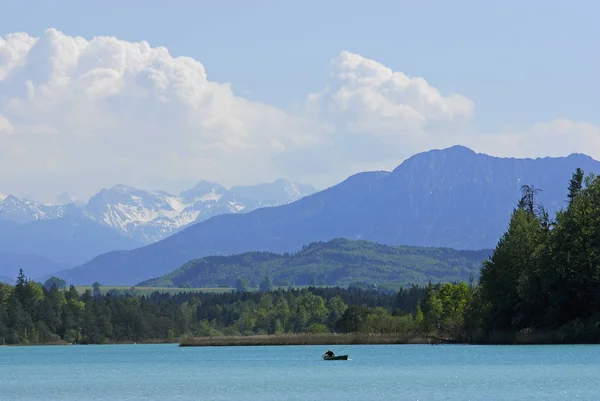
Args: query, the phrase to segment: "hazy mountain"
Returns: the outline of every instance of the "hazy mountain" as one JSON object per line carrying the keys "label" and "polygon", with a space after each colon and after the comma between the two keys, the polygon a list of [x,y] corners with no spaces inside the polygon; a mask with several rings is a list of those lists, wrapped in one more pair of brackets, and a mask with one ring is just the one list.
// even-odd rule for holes
{"label": "hazy mountain", "polygon": [[85,202],[82,202],[75,198],[71,196],[66,192],[62,192],[62,193],[58,195],[56,199],[56,203],[60,205],[67,205],[71,204],[79,206],[85,206]]}
{"label": "hazy mountain", "polygon": [[[89,220],[76,217],[63,217],[58,219],[46,220],[39,220],[23,224],[19,224],[11,221],[0,221],[0,251],[15,254],[40,256],[59,264],[72,266],[83,263],[100,254],[113,250],[126,250],[138,247],[139,243],[115,231]],[[36,277],[31,273],[27,274],[31,277]]]}
{"label": "hazy mountain", "polygon": [[337,185],[284,206],[258,209],[246,214],[229,214],[217,216],[188,228],[154,244],[130,251],[112,252],[97,257],[83,265],[63,273],[61,277],[76,283],[90,283],[97,280],[105,284],[129,285],[168,273],[191,259],[212,255],[228,255],[258,250],[276,252],[296,251],[304,244],[336,238],[363,239],[391,245],[441,246],[457,249],[478,249],[493,248],[506,227],[511,211],[519,198],[521,184],[531,184],[544,191],[538,197],[551,213],[565,204],[568,181],[576,168],[581,167],[587,172],[600,172],[600,163],[585,155],[573,154],[567,157],[530,159],[500,158],[476,153],[461,145],[441,150],[434,150],[418,154],[408,159],[391,172],[371,172],[357,174]]}
{"label": "hazy mountain", "polygon": [[287,204],[316,191],[312,186],[296,184],[283,179],[275,182],[253,186],[238,186],[228,190],[218,184],[202,181],[193,188],[182,192],[179,196],[162,191],[146,191],[123,185],[117,185],[109,189],[103,189],[95,195],[91,197],[87,205],[82,205],[66,193],[59,195],[58,199],[66,203],[65,205],[45,205],[38,202],[20,199],[14,196],[9,196],[0,202],[0,220],[6,220],[22,223],[60,218],[66,216],[87,219],[111,228],[141,243],[149,243],[157,241],[189,225],[220,214],[249,212],[259,207]]}
{"label": "hazy mountain", "polygon": [[317,191],[312,186],[290,182],[286,180],[281,179],[274,182],[250,186],[233,186],[230,191],[235,199],[243,200],[250,208],[255,209],[260,207],[275,206],[286,204],[300,199],[305,196],[312,194]]}
{"label": "hazy mountain", "polygon": [[57,262],[41,256],[28,254],[21,254],[10,252],[0,251],[0,276],[11,278],[11,282],[15,280],[21,267],[27,276],[28,277],[34,279],[39,279],[56,272],[72,267],[73,266],[66,263]]}

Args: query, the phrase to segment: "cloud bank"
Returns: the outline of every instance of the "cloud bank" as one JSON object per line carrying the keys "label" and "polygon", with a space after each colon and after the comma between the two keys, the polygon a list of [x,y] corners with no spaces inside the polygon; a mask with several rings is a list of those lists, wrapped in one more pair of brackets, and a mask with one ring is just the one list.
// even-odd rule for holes
{"label": "cloud bank", "polygon": [[90,40],[66,35],[54,29],[48,29],[39,39],[20,32],[0,37],[0,191],[50,201],[64,190],[79,198],[86,198],[101,188],[123,183],[141,187],[177,190],[201,179],[213,180],[227,185],[263,182],[284,177],[323,186],[332,184],[361,169],[391,168],[415,152],[461,143],[478,151],[501,156],[555,156],[584,151],[600,159],[600,129],[589,124],[562,119],[537,124],[522,132],[479,133],[473,127],[475,102],[459,94],[444,94],[422,78],[408,76],[357,54],[343,51],[331,61],[329,82],[321,92],[308,95],[303,110],[294,113],[237,96],[229,83],[211,82],[202,64],[193,58],[171,56],[166,48],[150,46],[147,42],[133,43],[110,37],[96,37]]}

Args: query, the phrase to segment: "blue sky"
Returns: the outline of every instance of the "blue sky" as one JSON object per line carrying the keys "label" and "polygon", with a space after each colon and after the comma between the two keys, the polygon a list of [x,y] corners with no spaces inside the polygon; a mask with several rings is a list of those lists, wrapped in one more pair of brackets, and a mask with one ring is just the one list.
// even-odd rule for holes
{"label": "blue sky", "polygon": [[600,60],[600,1],[352,1],[175,1],[169,4],[163,1],[111,1],[93,2],[71,1],[43,2],[22,1],[6,3],[0,16],[0,35],[21,30],[38,37],[46,28],[56,28],[70,35],[87,37],[107,35],[130,41],[146,40],[153,46],[166,46],[174,56],[184,55],[196,58],[205,65],[210,79],[220,82],[231,82],[237,92],[250,98],[291,107],[302,100],[307,91],[318,91],[323,85],[328,74],[327,63],[344,49],[376,60],[393,69],[427,79],[444,92],[459,92],[477,101],[477,125],[490,129],[506,124],[519,126],[562,116],[599,124]]}
{"label": "blue sky", "polygon": [[[412,77],[422,77],[445,96],[457,93],[473,101],[475,106],[470,128],[479,132],[526,131],[533,125],[560,119],[600,126],[600,102],[597,97],[600,90],[599,2],[591,1],[550,1],[278,1],[174,1],[170,7],[163,1],[116,1],[90,2],[74,1],[38,2],[24,1],[5,2],[0,15],[0,36],[15,32],[25,32],[33,37],[41,37],[47,28],[54,28],[68,36],[82,36],[90,41],[94,36],[113,36],[128,42],[147,41],[151,47],[165,46],[173,57],[188,56],[200,61],[206,70],[209,81],[231,84],[235,95],[270,105],[289,112],[303,107],[307,94],[322,91],[330,78],[330,62],[343,51],[349,51]],[[324,185],[356,170],[357,166],[318,179]],[[6,192],[14,183],[0,177],[0,192]],[[289,172],[292,178],[312,178],[282,167],[282,173]],[[250,177],[239,177],[238,181],[260,181],[260,175]],[[140,185],[148,185],[150,180],[140,179]],[[235,184],[235,176],[224,180]],[[397,155],[400,161],[408,155]]]}

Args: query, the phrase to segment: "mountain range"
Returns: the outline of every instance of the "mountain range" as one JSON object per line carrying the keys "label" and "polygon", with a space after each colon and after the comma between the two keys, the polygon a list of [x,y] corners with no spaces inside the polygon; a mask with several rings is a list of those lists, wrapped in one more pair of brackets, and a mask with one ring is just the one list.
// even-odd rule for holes
{"label": "mountain range", "polygon": [[0,220],[10,221],[22,224],[43,220],[54,220],[66,217],[75,217],[88,220],[113,229],[141,244],[147,244],[160,240],[189,225],[223,213],[245,213],[260,207],[275,206],[292,202],[316,191],[312,186],[299,184],[281,179],[274,182],[250,186],[234,186],[229,190],[218,184],[202,181],[192,188],[175,195],[162,191],[146,191],[123,185],[117,185],[109,189],[103,189],[89,199],[88,204],[80,205],[73,201],[64,205],[47,205],[36,201],[21,199],[11,195],[0,201]]}
{"label": "mountain range", "polygon": [[303,185],[281,179],[274,182],[252,186],[235,186],[229,190],[218,184],[203,181],[176,196],[163,191],[145,191],[122,185],[117,185],[109,189],[103,189],[91,198],[87,204],[82,204],[63,194],[61,198],[70,203],[59,205],[50,205],[9,195],[0,197],[0,275],[15,278],[19,268],[23,268],[31,278],[43,279],[52,273],[82,264],[101,254],[115,250],[130,250],[161,239],[187,226],[222,213],[244,213],[258,208],[289,203],[316,191],[309,185]]}
{"label": "mountain range", "polygon": [[337,238],[362,239],[389,245],[433,246],[475,250],[493,248],[506,227],[511,212],[520,196],[521,185],[529,184],[543,190],[537,197],[551,214],[565,205],[568,181],[578,166],[586,172],[600,172],[600,162],[582,154],[572,154],[566,157],[528,159],[502,158],[477,153],[463,146],[454,146],[450,148],[419,153],[406,160],[391,172],[383,171],[359,173],[334,186],[285,205],[258,209],[242,214],[222,214],[190,226],[158,242],[132,250],[111,252],[101,255],[78,267],[60,272],[59,277],[76,284],[87,284],[98,281],[106,285],[130,285],[169,273],[192,259],[214,255],[229,255],[253,251],[294,252],[309,243]]}

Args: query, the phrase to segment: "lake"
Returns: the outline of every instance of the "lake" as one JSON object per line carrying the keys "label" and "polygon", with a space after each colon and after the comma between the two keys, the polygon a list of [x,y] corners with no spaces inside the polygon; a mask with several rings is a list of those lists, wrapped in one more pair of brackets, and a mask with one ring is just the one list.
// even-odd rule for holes
{"label": "lake", "polygon": [[0,400],[80,401],[107,400],[135,401],[141,400],[362,400],[597,400],[600,395],[600,346],[588,345],[550,346],[381,345],[354,345],[329,347],[336,353],[349,354],[350,361],[323,361],[320,356],[328,346],[200,347],[180,348],[176,345],[103,345],[99,346],[60,346],[0,347]]}

